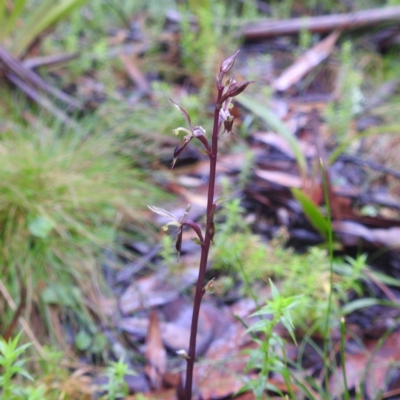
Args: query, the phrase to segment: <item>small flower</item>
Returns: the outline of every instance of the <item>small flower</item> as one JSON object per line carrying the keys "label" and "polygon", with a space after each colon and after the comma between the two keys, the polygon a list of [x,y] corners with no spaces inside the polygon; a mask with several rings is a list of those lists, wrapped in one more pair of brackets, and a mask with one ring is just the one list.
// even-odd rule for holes
{"label": "small flower", "polygon": [[227,121],[231,115],[228,109],[222,108],[221,109],[219,113],[220,116],[223,121]]}
{"label": "small flower", "polygon": [[[189,134],[184,136],[174,150],[173,160],[171,165],[171,169],[174,167],[177,160],[182,151],[185,149],[188,144],[193,138],[194,137],[191,131],[189,136]],[[175,131],[174,134],[176,134]]]}
{"label": "small flower", "polygon": [[221,104],[225,102],[228,99],[236,96],[243,92],[249,84],[255,82],[253,81],[248,81],[244,82],[233,82],[235,83],[229,85],[228,89],[221,99]]}
{"label": "small flower", "polygon": [[193,128],[192,133],[196,138],[199,138],[201,136],[205,136],[206,132],[206,131],[203,127],[199,126],[197,126]]}
{"label": "small flower", "polygon": [[205,148],[207,154],[209,155],[211,152],[207,139],[205,136],[206,130],[200,126],[193,127],[189,116],[187,112],[181,107],[171,99],[170,100],[174,105],[183,115],[186,121],[188,128],[181,127],[177,128],[172,131],[174,135],[177,135],[182,132],[186,133],[182,138],[180,142],[174,150],[173,160],[171,165],[171,169],[174,167],[179,156],[189,143],[194,137],[201,141]]}
{"label": "small flower", "polygon": [[230,115],[224,122],[224,125],[225,131],[229,133],[232,132],[233,123],[234,121],[234,117]]}
{"label": "small flower", "polygon": [[152,206],[148,205],[147,207],[153,212],[170,220],[171,221],[166,224],[165,224],[163,228],[164,230],[168,230],[169,225],[170,226],[175,226],[179,228],[181,228],[184,223],[186,222],[191,205],[189,204],[186,209],[184,214],[181,218],[177,218],[165,209],[154,206]]}
{"label": "small flower", "polygon": [[189,204],[186,209],[182,217],[178,219],[169,212],[164,209],[158,207],[152,206],[147,206],[150,210],[157,214],[163,216],[171,221],[163,226],[163,230],[167,231],[170,226],[177,226],[178,230],[175,247],[178,253],[178,260],[181,252],[182,241],[183,235],[183,227],[188,226],[192,228],[198,235],[201,242],[202,242],[202,237],[200,229],[197,224],[192,221],[187,221],[188,216],[191,205]]}

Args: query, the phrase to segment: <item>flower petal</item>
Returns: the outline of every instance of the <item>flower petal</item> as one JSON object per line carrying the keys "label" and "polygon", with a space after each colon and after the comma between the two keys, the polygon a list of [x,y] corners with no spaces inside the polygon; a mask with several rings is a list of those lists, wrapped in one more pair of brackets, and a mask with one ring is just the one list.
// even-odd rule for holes
{"label": "flower petal", "polygon": [[185,119],[188,126],[191,131],[193,130],[190,118],[187,112],[175,102],[171,99],[170,100],[179,111],[181,112]]}
{"label": "flower petal", "polygon": [[176,222],[180,224],[178,219],[169,212],[162,208],[161,208],[154,206],[147,205],[148,208],[153,212],[170,220],[174,222]]}

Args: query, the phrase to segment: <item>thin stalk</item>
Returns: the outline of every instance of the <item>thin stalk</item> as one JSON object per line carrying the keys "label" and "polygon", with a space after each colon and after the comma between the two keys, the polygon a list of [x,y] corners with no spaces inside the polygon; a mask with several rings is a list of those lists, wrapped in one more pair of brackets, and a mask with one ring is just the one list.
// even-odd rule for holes
{"label": "thin stalk", "polygon": [[320,164],[323,184],[324,196],[326,205],[327,213],[327,220],[329,228],[328,231],[328,243],[329,251],[330,269],[329,276],[330,290],[328,300],[328,305],[327,307],[325,324],[323,336],[323,343],[324,365],[324,379],[326,390],[329,386],[328,384],[329,362],[328,351],[329,333],[331,312],[332,308],[333,294],[333,238],[331,218],[331,210],[328,190],[327,175],[324,163],[322,159],[320,159]]}
{"label": "thin stalk", "polygon": [[341,326],[340,333],[341,333],[340,338],[340,347],[341,361],[343,377],[344,387],[345,393],[344,391],[344,396],[345,400],[350,400],[350,396],[348,387],[347,378],[346,368],[345,349],[345,320],[342,316],[340,323],[340,328]]}
{"label": "thin stalk", "polygon": [[199,273],[195,293],[192,318],[191,327],[188,358],[187,363],[185,390],[185,400],[190,400],[192,396],[193,373],[196,356],[196,344],[200,307],[204,292],[204,282],[208,258],[213,232],[214,197],[215,189],[216,169],[218,150],[218,136],[221,123],[220,118],[221,100],[223,87],[219,87],[218,94],[214,114],[214,120],[212,137],[211,154],[209,154],[210,162],[210,169],[208,187],[207,214],[206,223],[206,229],[203,243],[201,246],[201,256],[199,268]]}

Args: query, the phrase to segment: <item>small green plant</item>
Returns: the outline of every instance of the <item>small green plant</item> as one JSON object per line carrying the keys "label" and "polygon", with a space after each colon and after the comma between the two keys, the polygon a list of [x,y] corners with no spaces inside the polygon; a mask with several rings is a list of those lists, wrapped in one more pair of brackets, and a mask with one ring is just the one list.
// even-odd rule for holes
{"label": "small green plant", "polygon": [[174,226],[178,228],[178,232],[175,246],[178,253],[181,251],[183,228],[190,228],[196,236],[194,240],[201,248],[201,257],[199,265],[199,273],[195,292],[188,357],[186,357],[187,364],[185,390],[185,400],[190,400],[192,396],[193,370],[196,357],[196,341],[199,315],[202,298],[212,283],[205,284],[205,276],[208,259],[211,246],[214,242],[215,227],[214,218],[215,212],[219,203],[215,198],[216,171],[218,151],[218,140],[220,135],[224,133],[231,134],[234,118],[230,113],[232,99],[244,91],[251,82],[238,82],[232,78],[224,81],[226,75],[232,68],[239,51],[222,62],[216,81],[217,95],[214,112],[212,137],[211,142],[207,139],[205,129],[200,126],[193,126],[188,112],[171,100],[183,116],[188,128],[180,127],[174,130],[175,135],[185,133],[174,152],[172,166],[174,166],[178,158],[191,140],[197,139],[203,147],[203,151],[209,158],[210,171],[208,187],[206,223],[204,235],[199,225],[188,219],[190,205],[180,219],[160,207],[148,206],[151,210],[169,220],[165,227]]}
{"label": "small green plant", "polygon": [[252,370],[259,370],[258,377],[248,380],[240,392],[251,390],[257,400],[265,398],[265,390],[276,392],[283,397],[283,393],[267,381],[271,372],[278,373],[282,375],[286,384],[290,398],[296,399],[292,389],[290,374],[286,357],[285,344],[285,340],[278,335],[274,330],[277,324],[281,323],[286,329],[295,343],[294,327],[290,311],[292,309],[299,304],[299,296],[285,297],[281,295],[270,279],[272,299],[265,305],[256,312],[251,315],[257,317],[261,319],[247,328],[247,333],[252,334],[253,341],[258,345],[255,349],[245,351],[250,357],[246,367],[245,372]]}
{"label": "small green plant", "polygon": [[[288,297],[302,295],[299,301],[301,305],[293,316],[295,325],[305,330],[311,323],[317,331],[321,332],[326,311],[326,305],[330,292],[330,259],[325,249],[314,247],[302,254],[296,253],[293,249],[284,247],[289,234],[283,230],[279,231],[271,242],[267,244],[260,236],[253,234],[244,217],[244,210],[240,205],[240,199],[234,199],[224,203],[224,208],[216,215],[220,219],[219,230],[212,253],[213,267],[233,277],[232,271],[245,282],[250,282],[242,287],[247,296],[253,297],[254,288],[270,279],[281,282],[280,287],[282,295]],[[341,303],[346,302],[349,291],[354,291],[361,296],[362,290],[361,281],[370,279],[365,273],[366,269],[366,255],[361,255],[354,259],[348,257],[344,260],[339,258],[334,260],[333,265],[334,278],[333,283],[332,316],[339,318],[341,314],[340,309]]]}
{"label": "small green plant", "polygon": [[0,398],[10,400],[48,400],[46,388],[43,384],[36,385],[33,378],[29,373],[26,367],[28,359],[24,357],[31,344],[29,343],[18,346],[21,336],[21,332],[12,339],[6,341],[0,337]]}
{"label": "small green plant", "polygon": [[173,238],[169,235],[167,234],[162,237],[162,248],[160,252],[160,256],[162,259],[163,263],[168,270],[170,274],[173,274],[174,270],[177,268],[178,264],[176,259],[176,255],[172,248],[173,248]]}
{"label": "small green plant", "polygon": [[[60,354],[50,350],[46,351],[46,359],[40,360],[41,370],[41,379],[37,380],[29,373],[26,365],[28,361],[33,361],[25,356],[30,345],[29,343],[18,346],[21,337],[21,333],[8,341],[0,337],[0,398],[10,400],[52,400],[56,398],[74,399],[88,398],[84,395],[85,391],[84,388],[65,387],[65,382],[69,382],[69,387],[74,380],[69,380],[67,371],[59,365],[60,358]],[[129,391],[128,387],[124,379],[126,375],[135,375],[121,358],[118,362],[112,362],[107,366],[105,375],[107,379],[107,383],[100,387],[105,393],[102,399],[107,400],[114,400],[126,397]],[[75,382],[79,387],[79,381]],[[81,385],[85,385],[82,381]]]}
{"label": "small green plant", "polygon": [[[240,203],[240,199],[234,199],[225,202],[223,209],[217,215],[221,220],[219,233],[215,240],[215,246],[212,253],[213,263],[214,268],[224,271],[231,271],[232,267],[237,271],[238,262],[240,262],[246,271],[253,271],[257,268],[259,268],[267,263],[268,253],[266,246],[262,242],[259,236],[252,234],[251,230],[244,218],[244,210]],[[249,273],[253,276],[252,272]]]}
{"label": "small green plant", "polygon": [[344,42],[340,52],[340,68],[338,78],[340,93],[339,101],[330,103],[326,109],[326,119],[331,131],[335,133],[335,136],[340,144],[348,137],[348,133],[351,121],[357,113],[361,111],[364,98],[361,90],[362,76],[354,64],[353,49],[351,42]]}
{"label": "small green plant", "polygon": [[107,383],[102,386],[101,389],[106,391],[106,394],[101,398],[104,400],[115,400],[119,398],[123,398],[129,394],[129,390],[128,386],[125,381],[125,376],[131,374],[129,375],[134,375],[133,371],[129,371],[129,366],[125,363],[122,357],[119,361],[115,362],[111,362],[108,367],[105,375],[107,379]]}
{"label": "small green plant", "polygon": [[[191,76],[194,82],[201,90],[199,96],[202,100],[207,101],[212,91],[213,82],[216,69],[221,60],[221,51],[225,53],[231,49],[237,47],[237,37],[235,29],[238,25],[235,21],[239,12],[235,5],[221,1],[202,0],[198,1],[194,0],[189,0],[186,5],[179,7],[182,14],[180,44],[182,48],[182,60],[184,68]],[[241,11],[242,16],[254,17],[256,10],[253,3],[249,1],[245,5]],[[193,17],[195,18],[195,24],[192,23]]]}

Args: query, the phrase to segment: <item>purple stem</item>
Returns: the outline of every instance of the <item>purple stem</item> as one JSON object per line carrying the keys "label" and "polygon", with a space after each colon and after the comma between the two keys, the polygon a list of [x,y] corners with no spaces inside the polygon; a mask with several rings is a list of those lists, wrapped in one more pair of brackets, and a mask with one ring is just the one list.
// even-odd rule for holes
{"label": "purple stem", "polygon": [[215,181],[216,177],[216,169],[218,149],[218,136],[221,123],[220,119],[221,99],[224,88],[218,85],[218,94],[214,114],[214,120],[212,138],[211,153],[209,154],[210,162],[210,168],[208,188],[207,217],[205,235],[204,241],[201,247],[201,257],[199,267],[199,273],[196,288],[194,300],[188,356],[187,363],[185,390],[185,400],[191,400],[192,396],[193,373],[196,356],[196,342],[198,326],[198,322],[201,302],[204,294],[204,282],[210,246],[212,240],[210,227],[213,225]]}

